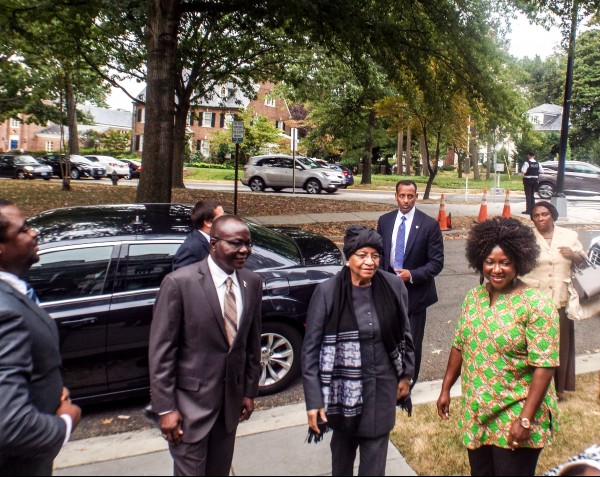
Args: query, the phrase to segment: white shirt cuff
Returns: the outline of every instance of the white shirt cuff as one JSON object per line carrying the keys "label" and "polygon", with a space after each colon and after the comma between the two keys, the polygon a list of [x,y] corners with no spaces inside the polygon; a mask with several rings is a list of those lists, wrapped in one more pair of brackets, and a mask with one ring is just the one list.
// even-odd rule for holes
{"label": "white shirt cuff", "polygon": [[58,416],[63,419],[66,425],[66,431],[65,438],[63,444],[63,446],[68,442],[71,436],[72,431],[73,427],[72,417],[70,415],[66,414],[61,414],[63,415]]}

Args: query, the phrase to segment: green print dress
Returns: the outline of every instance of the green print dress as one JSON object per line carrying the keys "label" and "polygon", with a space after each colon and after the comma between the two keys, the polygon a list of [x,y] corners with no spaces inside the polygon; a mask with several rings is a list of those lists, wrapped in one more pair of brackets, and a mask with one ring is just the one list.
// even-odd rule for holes
{"label": "green print dress", "polygon": [[[534,368],[559,366],[559,316],[551,300],[535,289],[528,288],[513,294],[500,296],[494,306],[490,307],[490,296],[484,284],[471,290],[466,296],[456,330],[453,346],[462,352],[462,375],[463,408],[458,425],[463,431],[463,442],[468,449],[476,449],[486,445],[509,448],[508,437],[512,423],[521,413],[533,376]],[[525,447],[542,448],[550,442],[557,429],[558,408],[553,382],[532,423],[531,438]]]}

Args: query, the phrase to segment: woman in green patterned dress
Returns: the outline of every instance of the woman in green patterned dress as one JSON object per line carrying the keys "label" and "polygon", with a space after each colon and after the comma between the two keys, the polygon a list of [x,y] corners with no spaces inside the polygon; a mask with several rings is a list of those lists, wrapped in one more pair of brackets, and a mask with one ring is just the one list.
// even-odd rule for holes
{"label": "woman in green patterned dress", "polygon": [[457,326],[453,344],[437,407],[439,416],[446,421],[450,415],[450,389],[462,373],[462,409],[458,422],[464,444],[467,448],[472,475],[534,475],[541,450],[551,441],[557,429],[557,399],[552,380],[555,367],[559,365],[559,318],[556,308],[550,299],[535,289],[529,287],[518,278],[533,270],[540,252],[532,230],[515,219],[494,218],[473,227],[467,240],[466,255],[470,267],[481,273],[481,284],[467,294]]}

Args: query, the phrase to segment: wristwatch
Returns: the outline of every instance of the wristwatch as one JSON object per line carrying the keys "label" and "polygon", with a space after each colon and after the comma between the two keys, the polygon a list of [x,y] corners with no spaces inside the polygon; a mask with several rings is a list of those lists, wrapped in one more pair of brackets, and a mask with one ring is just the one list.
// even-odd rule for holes
{"label": "wristwatch", "polygon": [[519,418],[521,425],[524,429],[530,429],[531,427],[531,421],[527,418]]}
{"label": "wristwatch", "polygon": [[401,378],[401,381],[406,381],[411,387],[414,383],[414,380],[410,377],[406,376]]}

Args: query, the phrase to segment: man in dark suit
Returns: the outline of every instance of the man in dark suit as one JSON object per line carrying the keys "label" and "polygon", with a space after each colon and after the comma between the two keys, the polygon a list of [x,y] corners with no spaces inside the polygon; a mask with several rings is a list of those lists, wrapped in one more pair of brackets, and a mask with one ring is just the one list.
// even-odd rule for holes
{"label": "man in dark suit", "polygon": [[237,424],[248,419],[254,410],[254,398],[257,394],[260,374],[260,354],[262,286],[260,276],[243,268],[251,251],[251,236],[247,225],[237,217],[225,216],[214,221],[211,232],[211,256],[200,263],[190,265],[169,274],[163,282],[156,302],[150,336],[149,360],[153,409],[160,417],[160,426],[174,460],[174,475],[228,475],[231,467]]}
{"label": "man in dark suit", "polygon": [[193,230],[186,238],[176,253],[173,264],[173,271],[185,266],[202,261],[209,256],[210,232],[214,220],[224,215],[224,210],[220,202],[215,199],[208,199],[197,202],[191,213],[191,219]]}
{"label": "man in dark suit", "polygon": [[434,278],[442,271],[444,262],[443,239],[438,222],[417,209],[415,205],[418,198],[417,186],[414,181],[404,180],[397,184],[395,197],[400,210],[388,213],[379,218],[377,231],[383,238],[384,256],[380,266],[385,270],[394,273],[405,282],[408,292],[409,319],[415,350],[415,373],[413,377],[413,387],[418,379],[422,355],[422,345],[425,329],[427,308],[438,301]]}
{"label": "man in dark suit", "polygon": [[68,391],[64,388],[60,370],[61,363],[58,332],[55,324],[45,311],[38,306],[34,293],[21,278],[38,259],[37,232],[29,227],[19,209],[6,201],[0,200],[0,439],[0,475],[51,475],[54,459],[80,419],[80,409],[71,403]]}

